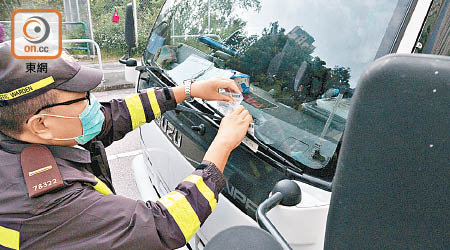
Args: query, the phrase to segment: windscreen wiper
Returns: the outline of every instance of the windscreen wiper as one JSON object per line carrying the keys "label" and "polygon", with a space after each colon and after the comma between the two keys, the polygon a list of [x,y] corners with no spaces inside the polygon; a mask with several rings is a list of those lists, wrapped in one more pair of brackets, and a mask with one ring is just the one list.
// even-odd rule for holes
{"label": "windscreen wiper", "polygon": [[[243,144],[250,148],[255,154],[259,154],[266,159],[283,171],[284,174],[288,177],[293,177],[304,182],[325,190],[331,191],[331,183],[322,180],[304,173],[304,171],[295,165],[287,159],[265,144],[256,138],[256,136],[247,133],[246,137],[251,139],[253,143],[256,143],[258,147],[262,149],[269,154],[264,153],[263,151],[259,150],[254,151],[251,146],[246,143],[244,138]],[[176,110],[184,112],[187,112],[205,116],[215,119],[223,119],[215,115],[210,114],[195,110],[178,104]]]}
{"label": "windscreen wiper", "polygon": [[[164,69],[157,65],[153,66],[149,65],[144,65],[146,66],[140,66],[136,67],[136,69],[142,72],[142,71],[153,72],[151,73],[155,72],[161,75],[167,80],[174,86],[178,86],[177,85],[176,81],[171,78],[165,71]],[[166,85],[168,85],[167,84],[161,81],[163,83]]]}
{"label": "windscreen wiper", "polygon": [[[327,190],[331,191],[331,183],[322,180],[304,173],[304,171],[287,159],[278,153],[273,149],[259,140],[255,136],[248,133],[246,137],[250,138],[252,142],[257,144],[257,146],[265,151],[270,154],[270,156],[260,150],[253,151],[250,146],[245,145],[250,148],[253,152],[258,153],[271,162],[283,171],[286,176],[291,176],[304,181],[314,186]],[[175,110],[181,112],[187,112],[203,116],[214,119],[219,121],[224,117],[217,110],[207,103],[201,104],[205,106],[216,114],[211,114],[203,112],[181,105],[177,105]],[[146,66],[146,70],[151,71],[156,71],[162,75],[168,80],[176,87],[176,84],[164,70],[158,66]]]}
{"label": "windscreen wiper", "polygon": [[[303,170],[298,167],[286,158],[281,155],[274,150],[272,148],[261,141],[253,134],[247,133],[247,137],[251,139],[253,143],[256,143],[258,147],[264,150],[274,156],[278,161],[279,162],[285,165],[286,167],[299,174],[303,174]],[[219,112],[213,107],[207,103],[203,103],[206,105],[212,110],[213,110],[215,114]],[[256,153],[248,144],[247,146],[251,149]]]}
{"label": "windscreen wiper", "polygon": [[193,109],[182,105],[178,104],[176,108],[175,107],[175,111],[179,111],[192,113],[195,114],[209,117],[220,121],[223,118],[220,116],[216,116],[216,115],[203,112],[196,110]]}
{"label": "windscreen wiper", "polygon": [[[220,121],[221,120],[223,116],[220,116],[203,112],[187,107],[183,105],[178,104],[175,109],[175,111],[186,112],[204,116],[215,119]],[[146,71],[155,71],[163,76],[175,86],[177,85],[175,81],[160,67],[156,65],[157,66],[151,66],[148,65],[144,66]],[[145,70],[142,67],[141,70]]]}
{"label": "windscreen wiper", "polygon": [[297,168],[294,169],[285,165],[274,159],[269,155],[261,151],[258,151],[259,154],[267,160],[269,161],[283,171],[286,176],[290,178],[294,178],[295,179],[311,185],[325,190],[330,191],[332,190],[332,184],[319,178],[310,175],[303,172],[299,173]]}

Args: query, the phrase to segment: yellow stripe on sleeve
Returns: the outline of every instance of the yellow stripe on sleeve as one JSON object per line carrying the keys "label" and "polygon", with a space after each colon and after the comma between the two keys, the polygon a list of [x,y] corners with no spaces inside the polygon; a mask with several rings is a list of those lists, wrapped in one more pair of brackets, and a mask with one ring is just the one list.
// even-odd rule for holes
{"label": "yellow stripe on sleeve", "polygon": [[204,182],[202,177],[197,175],[191,175],[184,179],[184,180],[195,184],[200,192],[208,201],[210,205],[211,211],[213,211],[217,205],[217,201],[215,197],[214,193]]}
{"label": "yellow stripe on sleeve", "polygon": [[146,123],[146,119],[144,110],[139,94],[133,94],[126,97],[125,96],[125,101],[129,111],[132,123],[132,131],[145,123]]}
{"label": "yellow stripe on sleeve", "polygon": [[149,89],[148,92],[147,92],[151,107],[154,114],[154,117],[155,119],[161,116],[161,111],[155,94],[154,89]]}
{"label": "yellow stripe on sleeve", "polygon": [[199,219],[197,215],[185,196],[180,193],[176,191],[173,191],[168,194],[160,198],[158,201],[167,208],[169,212],[172,216],[182,232],[185,238],[187,243],[191,238],[199,229],[201,224]]}
{"label": "yellow stripe on sleeve", "polygon": [[95,178],[96,182],[97,180],[97,184],[92,187],[98,192],[102,194],[107,195],[113,194],[112,192],[106,184],[96,177]]}
{"label": "yellow stripe on sleeve", "polygon": [[0,246],[2,246],[13,249],[19,249],[20,238],[20,234],[18,231],[14,230],[4,227],[0,226]]}

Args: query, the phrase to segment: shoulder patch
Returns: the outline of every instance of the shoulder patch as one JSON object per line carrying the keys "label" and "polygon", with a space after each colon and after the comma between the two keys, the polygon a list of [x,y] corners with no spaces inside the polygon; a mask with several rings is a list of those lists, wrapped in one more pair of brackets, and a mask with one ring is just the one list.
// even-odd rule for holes
{"label": "shoulder patch", "polygon": [[24,177],[30,198],[36,197],[58,188],[64,185],[59,169],[56,163],[55,159],[50,151],[45,145],[34,144],[26,147],[21,153],[21,164]]}

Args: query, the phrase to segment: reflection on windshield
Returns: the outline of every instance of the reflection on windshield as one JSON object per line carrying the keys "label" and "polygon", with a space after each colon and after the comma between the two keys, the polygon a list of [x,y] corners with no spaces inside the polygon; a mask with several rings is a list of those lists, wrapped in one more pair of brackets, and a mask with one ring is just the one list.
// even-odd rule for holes
{"label": "reflection on windshield", "polygon": [[[267,0],[214,0],[172,1],[168,0],[155,24],[144,58],[148,63],[161,66],[173,80],[179,83],[187,79],[205,79],[217,76],[239,79],[244,98],[244,105],[255,119],[255,135],[258,139],[271,146],[300,163],[314,169],[323,168],[332,157],[341,138],[348,112],[350,100],[358,78],[363,70],[374,58],[396,4],[396,1],[349,1],[348,6],[334,1],[300,1],[288,0],[283,2]],[[217,106],[215,102],[209,102],[213,107]]]}

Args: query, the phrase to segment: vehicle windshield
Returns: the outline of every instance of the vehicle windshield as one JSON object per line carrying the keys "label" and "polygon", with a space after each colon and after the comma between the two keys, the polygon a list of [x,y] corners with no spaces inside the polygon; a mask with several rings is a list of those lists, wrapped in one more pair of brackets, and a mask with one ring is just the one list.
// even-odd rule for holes
{"label": "vehicle windshield", "polygon": [[[383,0],[351,0],[347,1],[323,0],[287,0],[283,1],[267,0],[167,0],[153,28],[143,59],[148,64],[160,66],[177,84],[187,79],[205,79],[215,76],[236,78],[243,92],[244,99],[242,103],[250,112],[255,122],[255,136],[264,143],[276,149],[291,159],[313,169],[322,169],[332,157],[342,136],[352,94],[360,76],[366,67],[374,60],[395,10],[401,1]],[[217,107],[217,103],[209,102],[210,106]]]}

